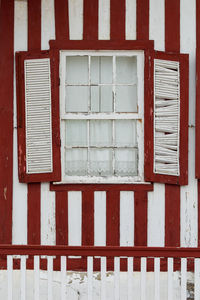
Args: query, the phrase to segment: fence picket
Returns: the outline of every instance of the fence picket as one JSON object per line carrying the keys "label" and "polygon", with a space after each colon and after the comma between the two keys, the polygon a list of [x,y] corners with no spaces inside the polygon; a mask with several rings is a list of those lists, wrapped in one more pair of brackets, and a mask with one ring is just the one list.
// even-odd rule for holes
{"label": "fence picket", "polygon": [[53,275],[52,277],[53,273],[53,258],[52,256],[48,256],[47,259],[47,264],[48,280],[48,300],[53,300],[53,292],[52,287],[53,279],[52,281],[53,277],[52,279]]}
{"label": "fence picket", "polygon": [[181,300],[186,300],[187,298],[187,292],[186,294],[187,290],[187,260],[186,258],[182,258],[181,261]]}
{"label": "fence picket", "polygon": [[168,258],[168,300],[173,300],[173,258]]}
{"label": "fence picket", "polygon": [[66,266],[67,268],[66,263],[66,258],[65,256],[61,256],[61,300],[65,300],[66,298]]}
{"label": "fence picket", "polygon": [[101,300],[106,300],[106,261],[107,261],[106,257],[101,257]]}
{"label": "fence picket", "polygon": [[87,268],[88,284],[88,300],[92,300],[93,298],[93,257],[89,257],[91,256],[87,257]]}
{"label": "fence picket", "polygon": [[160,258],[154,258],[154,268],[155,284],[155,300],[160,300]]}
{"label": "fence picket", "polygon": [[195,280],[194,295],[194,299],[196,300],[200,300],[200,259],[198,258],[196,259],[195,260],[195,267],[194,265],[195,271]]}
{"label": "fence picket", "polygon": [[114,260],[114,298],[115,300],[119,300],[120,298],[120,259],[119,257],[115,257]]}
{"label": "fence picket", "polygon": [[142,257],[141,260],[141,300],[146,300],[146,257]]}
{"label": "fence picket", "polygon": [[21,300],[26,300],[26,256],[22,255],[24,256],[21,256],[21,262],[20,266],[21,272]]}
{"label": "fence picket", "polygon": [[34,256],[34,300],[39,300],[39,272],[40,274],[39,267],[39,263],[40,257],[38,256]]}
{"label": "fence picket", "polygon": [[132,300],[133,298],[133,258],[131,257],[129,257],[127,261],[128,265],[128,300]]}
{"label": "fence picket", "polygon": [[7,258],[7,277],[8,283],[7,281],[8,285],[8,300],[12,300],[12,295],[13,279],[12,277],[13,273],[12,275],[13,271],[13,257],[10,255],[8,255]]}

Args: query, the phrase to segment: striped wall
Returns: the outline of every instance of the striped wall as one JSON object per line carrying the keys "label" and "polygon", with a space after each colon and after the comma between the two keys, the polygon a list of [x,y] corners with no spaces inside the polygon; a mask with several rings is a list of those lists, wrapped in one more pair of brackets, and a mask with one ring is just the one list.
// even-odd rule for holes
{"label": "striped wall", "polygon": [[[130,39],[154,39],[156,50],[190,53],[189,110],[189,186],[181,187],[154,183],[153,191],[129,191],[117,189],[113,190],[84,189],[63,191],[50,191],[49,183],[35,184],[23,184],[18,182],[17,149],[16,97],[14,77],[14,114],[13,147],[10,151],[13,155],[13,170],[9,170],[9,174],[13,172],[13,178],[6,173],[7,179],[13,190],[9,194],[10,204],[5,206],[4,199],[0,200],[3,205],[0,215],[9,210],[13,212],[6,228],[7,236],[1,238],[0,242],[7,243],[12,240],[13,244],[45,244],[53,245],[57,244],[80,245],[113,245],[176,246],[197,247],[199,238],[198,231],[198,198],[197,187],[198,183],[195,177],[195,71],[196,23],[196,0],[189,0],[92,0],[68,0],[68,5],[66,0],[38,0],[32,1],[14,0],[14,51],[37,49],[45,50],[49,48],[48,40],[65,38],[76,39]],[[6,1],[2,0],[1,9]]]}

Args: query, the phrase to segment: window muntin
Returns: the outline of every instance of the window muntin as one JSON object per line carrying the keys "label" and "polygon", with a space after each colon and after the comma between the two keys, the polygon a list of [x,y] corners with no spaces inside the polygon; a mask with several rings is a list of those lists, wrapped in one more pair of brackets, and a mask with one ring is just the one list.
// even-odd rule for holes
{"label": "window muntin", "polygon": [[143,181],[144,141],[143,127],[144,77],[144,51],[61,51],[60,59],[61,87],[60,85],[61,98],[60,103],[62,151],[62,182],[91,182],[114,183],[139,182]]}

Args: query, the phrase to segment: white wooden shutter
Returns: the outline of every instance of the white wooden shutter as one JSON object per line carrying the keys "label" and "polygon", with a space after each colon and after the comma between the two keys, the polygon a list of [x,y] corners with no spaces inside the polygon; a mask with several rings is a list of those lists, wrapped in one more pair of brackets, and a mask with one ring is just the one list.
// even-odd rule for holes
{"label": "white wooden shutter", "polygon": [[180,127],[180,73],[179,62],[159,59],[154,59],[154,173],[179,176],[180,172],[179,159]]}
{"label": "white wooden shutter", "polygon": [[52,125],[51,102],[51,87],[50,64],[50,58],[42,58],[40,59],[28,59],[24,60],[25,82],[25,124],[26,128],[25,132],[26,136],[26,170],[27,174],[48,173],[53,172],[52,144]]}

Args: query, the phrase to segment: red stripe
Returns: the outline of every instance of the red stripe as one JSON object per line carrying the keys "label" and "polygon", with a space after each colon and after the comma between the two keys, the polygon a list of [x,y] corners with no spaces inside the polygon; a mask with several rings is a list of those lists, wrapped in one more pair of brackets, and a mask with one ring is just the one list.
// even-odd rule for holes
{"label": "red stripe", "polygon": [[120,191],[116,191],[114,188],[113,190],[107,191],[106,196],[106,245],[109,246],[119,246],[120,236]]}
{"label": "red stripe", "polygon": [[179,186],[171,185],[166,185],[165,188],[165,246],[180,246],[180,190]]}
{"label": "red stripe", "polygon": [[69,27],[68,8],[68,1],[64,0],[55,0],[55,23],[56,39],[59,40],[64,39],[62,38],[69,39]]}
{"label": "red stripe", "polygon": [[83,37],[84,40],[97,40],[98,38],[98,0],[84,0],[84,12]]}
{"label": "red stripe", "polygon": [[136,26],[137,30],[137,39],[140,40],[148,40],[149,38],[149,0],[137,0],[137,22]]}
{"label": "red stripe", "polygon": [[113,40],[125,40],[125,0],[110,0],[110,39]]}
{"label": "red stripe", "polygon": [[38,183],[30,183],[32,184],[28,184],[28,244],[40,244],[41,240],[40,231],[40,201],[37,200],[40,199],[40,184]]}
{"label": "red stripe", "polygon": [[28,0],[28,49],[30,50],[41,49],[41,0],[37,0],[31,1],[33,0]]}
{"label": "red stripe", "polygon": [[200,146],[200,1],[197,0],[196,3],[196,152],[196,159],[195,163],[196,171],[196,175],[199,179],[200,177],[200,150],[199,152]]}
{"label": "red stripe", "polygon": [[68,245],[68,192],[56,192],[56,245]]}
{"label": "red stripe", "polygon": [[0,229],[0,243],[6,243],[10,244],[12,241],[12,200],[13,186],[12,188],[13,180],[13,76],[14,54],[14,0],[1,0],[0,19],[0,39],[1,43],[0,50],[0,117],[0,126],[1,130],[0,137]]}
{"label": "red stripe", "polygon": [[[28,186],[28,243],[33,244],[40,244],[40,224],[41,226],[40,217],[41,210],[40,207],[40,191],[41,187],[40,183],[29,183]],[[41,50],[41,0],[37,0],[33,1],[32,0],[28,0],[28,50]]]}
{"label": "red stripe", "polygon": [[135,192],[134,195],[134,218],[135,222],[134,239],[134,245],[137,246],[146,246],[147,244],[147,192]]}
{"label": "red stripe", "polygon": [[165,0],[165,50],[168,51],[179,52],[180,50],[180,0],[175,0],[177,1],[171,0]]}
{"label": "red stripe", "polygon": [[94,245],[94,192],[91,190],[87,190],[89,191],[82,191],[82,245]]}
{"label": "red stripe", "polygon": [[[165,246],[180,246],[180,186],[166,184],[165,187]],[[175,52],[180,52],[180,1],[166,0],[165,3],[165,47],[166,51]]]}

